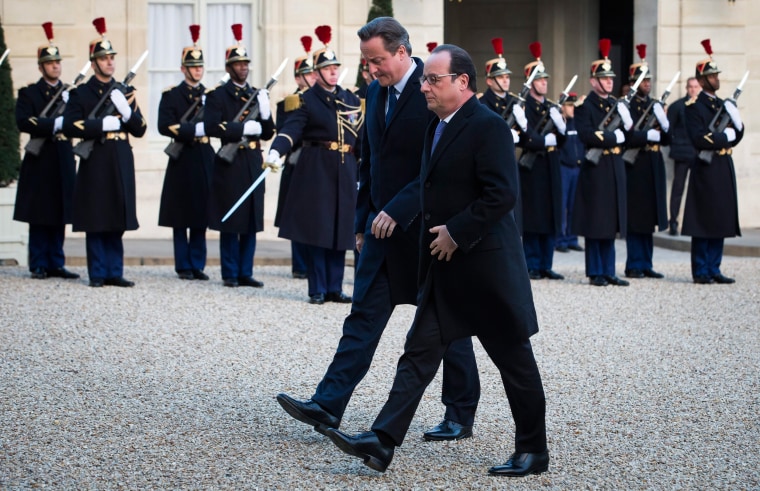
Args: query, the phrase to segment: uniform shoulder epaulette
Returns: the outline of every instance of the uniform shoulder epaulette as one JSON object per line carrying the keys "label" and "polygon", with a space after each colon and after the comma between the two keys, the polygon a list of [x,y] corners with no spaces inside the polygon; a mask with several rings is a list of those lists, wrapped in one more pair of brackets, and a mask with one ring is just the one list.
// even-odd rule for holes
{"label": "uniform shoulder epaulette", "polygon": [[519,97],[519,94],[511,93],[513,92],[508,92],[509,95],[513,97]]}
{"label": "uniform shoulder epaulette", "polygon": [[302,106],[303,102],[300,94],[291,94],[284,98],[284,112],[290,112],[298,109]]}
{"label": "uniform shoulder epaulette", "polygon": [[476,97],[479,99],[481,99],[483,95],[483,94],[484,93],[480,92],[476,94]]}
{"label": "uniform shoulder epaulette", "polygon": [[168,92],[174,88],[174,86],[170,86],[166,87],[166,88],[162,90],[162,93],[164,93]]}

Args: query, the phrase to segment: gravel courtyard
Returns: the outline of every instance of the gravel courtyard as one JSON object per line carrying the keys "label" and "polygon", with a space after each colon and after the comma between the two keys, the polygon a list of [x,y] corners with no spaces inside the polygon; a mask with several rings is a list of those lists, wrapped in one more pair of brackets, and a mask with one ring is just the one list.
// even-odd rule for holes
{"label": "gravel courtyard", "polygon": [[[223,288],[217,267],[208,269],[212,281],[178,281],[171,266],[126,267],[125,276],[138,284],[133,288],[88,288],[85,280],[30,280],[24,268],[7,266],[0,268],[0,489],[505,489],[760,489],[760,258],[724,258],[723,272],[738,279],[735,285],[696,285],[691,282],[688,253],[655,249],[655,267],[667,276],[664,280],[631,280],[631,287],[589,287],[583,273],[583,253],[556,254],[555,270],[567,276],[565,281],[534,280],[532,285],[542,331],[532,339],[547,394],[547,422],[551,460],[549,473],[518,479],[488,477],[487,467],[504,462],[513,449],[513,424],[498,373],[476,341],[482,391],[473,438],[453,443],[423,443],[421,433],[441,420],[440,374],[427,391],[406,440],[386,473],[376,473],[338,450],[328,439],[286,416],[273,397],[280,392],[308,399],[331,359],[349,305],[307,305],[305,281],[291,279],[288,266],[255,267],[255,276],[265,282],[265,289]],[[341,426],[350,433],[367,430],[386,397],[414,310],[406,306],[396,311],[381,343],[371,371],[357,389]],[[618,251],[618,274],[622,274],[625,249]],[[354,276],[346,269],[346,291],[350,293]],[[73,268],[86,278],[86,267]]]}

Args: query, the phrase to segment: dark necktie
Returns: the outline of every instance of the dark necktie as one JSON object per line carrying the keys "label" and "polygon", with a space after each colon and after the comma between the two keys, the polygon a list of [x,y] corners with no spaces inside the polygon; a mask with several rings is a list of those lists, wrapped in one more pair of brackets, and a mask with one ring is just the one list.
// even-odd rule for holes
{"label": "dark necktie", "polygon": [[394,86],[388,86],[388,108],[385,120],[387,125],[391,118],[394,109],[397,102],[397,98],[396,94],[397,92]]}
{"label": "dark necktie", "polygon": [[435,130],[433,141],[431,147],[431,155],[432,155],[441,136],[444,130],[447,123],[444,120],[440,120]]}

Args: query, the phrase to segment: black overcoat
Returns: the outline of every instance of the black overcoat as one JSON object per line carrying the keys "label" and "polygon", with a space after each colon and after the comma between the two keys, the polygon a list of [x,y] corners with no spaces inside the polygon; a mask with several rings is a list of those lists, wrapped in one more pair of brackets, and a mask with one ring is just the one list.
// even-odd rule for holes
{"label": "black overcoat", "polygon": [[19,90],[16,108],[16,120],[19,130],[29,134],[31,138],[46,138],[38,157],[26,152],[21,165],[14,211],[14,220],[37,225],[55,226],[71,223],[71,210],[76,170],[71,141],[53,137],[54,118],[46,117],[38,117],[61,86],[60,82],[53,88],[43,78],[37,82]]}
{"label": "black overcoat", "polygon": [[[502,118],[483,105],[473,96],[454,115],[443,132],[434,153],[429,155],[437,120],[427,127],[421,174],[421,207],[422,213],[420,255],[421,302],[417,312],[423,312],[425,304],[433,298],[444,342],[460,337],[484,334],[495,334],[514,339],[526,339],[539,331],[522,244],[512,212],[518,198],[518,181],[513,141],[509,129]],[[451,236],[458,246],[450,261],[440,261],[430,255],[430,244],[435,236],[427,231],[436,225],[446,225]]]}
{"label": "black overcoat", "polygon": [[[119,139],[103,140],[102,118],[89,118],[90,114],[102,97],[115,82],[101,83],[94,75],[87,82],[72,90],[64,115],[64,132],[67,137],[96,141],[89,159],[80,159],[73,199],[73,230],[88,232],[111,232],[137,229],[135,177],[134,157],[129,139]],[[126,87],[126,94],[133,112],[127,123],[122,122],[120,131],[136,137],[141,137],[146,133],[147,125],[136,102],[134,88]]]}
{"label": "black overcoat", "polygon": [[158,114],[158,129],[161,134],[172,138],[177,142],[183,143],[182,151],[177,159],[169,159],[162,189],[158,222],[160,226],[198,229],[208,227],[208,202],[213,168],[214,152],[206,137],[206,143],[196,140],[195,135],[196,118],[200,116],[202,121],[203,106],[200,101],[191,115],[184,122],[180,122],[182,117],[195,102],[204,95],[204,87],[200,84],[194,88],[184,82],[162,93]]}
{"label": "black overcoat", "polygon": [[[686,114],[687,129],[694,145],[698,151],[705,150],[713,151],[712,161],[708,164],[697,158],[692,163],[684,212],[682,234],[693,237],[708,238],[723,238],[741,235],[738,216],[738,198],[735,171],[732,156],[724,151],[731,149],[743,139],[744,129],[736,132],[736,140],[729,143],[725,133],[710,131],[709,125],[715,114],[723,104],[723,100],[709,95],[703,91],[699,95],[694,103],[686,105]],[[723,155],[718,154],[724,149]]]}
{"label": "black overcoat", "polygon": [[612,96],[602,100],[596,93],[591,92],[581,105],[575,110],[575,122],[578,134],[586,149],[601,148],[613,153],[601,156],[597,166],[585,159],[580,169],[576,193],[576,198],[570,225],[571,233],[594,239],[615,239],[617,233],[624,238],[627,228],[625,165],[622,156],[622,148],[617,144],[614,132],[598,129],[599,125],[615,106],[616,101]]}
{"label": "black overcoat", "polygon": [[[238,200],[262,172],[263,159],[260,141],[270,139],[274,134],[274,122],[271,116],[265,120],[258,116],[254,119],[262,125],[261,136],[251,137],[249,141],[256,142],[256,148],[246,147],[238,150],[232,164],[216,156],[214,161],[211,190],[209,200],[209,228],[227,233],[248,234],[264,231],[264,204],[265,182],[261,182],[248,199],[222,224],[221,219]],[[238,143],[242,140],[244,123],[235,119],[247,100],[251,97],[256,89],[247,85],[242,88],[235,85],[231,80],[207,95],[204,122],[207,135],[221,139],[222,146],[228,143]]]}

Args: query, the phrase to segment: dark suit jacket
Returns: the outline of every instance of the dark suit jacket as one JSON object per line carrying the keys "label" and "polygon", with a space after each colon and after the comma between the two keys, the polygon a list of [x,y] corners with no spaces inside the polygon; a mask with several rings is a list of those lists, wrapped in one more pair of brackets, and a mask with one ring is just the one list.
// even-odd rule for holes
{"label": "dark suit jacket", "polygon": [[[420,278],[424,282],[421,292],[421,308],[433,298],[444,343],[459,337],[492,333],[516,339],[526,339],[539,330],[522,245],[512,211],[518,198],[518,182],[513,140],[509,129],[503,120],[473,96],[459,110],[447,125],[433,154],[430,150],[437,119],[427,129],[421,175],[421,191],[422,225],[420,263]],[[449,262],[431,257],[429,246],[435,236],[427,231],[432,227],[445,224],[458,247]]]}
{"label": "dark suit jacket", "polygon": [[[385,125],[385,108],[388,90],[374,81],[367,90],[366,111],[355,225],[355,233],[364,233],[365,243],[359,259],[353,294],[354,300],[359,300],[365,295],[384,262],[388,277],[393,304],[416,304],[418,287],[416,275],[418,268],[419,244],[419,174],[426,127],[436,116],[427,109],[425,97],[420,91],[419,79],[423,69],[423,62],[415,57],[417,66],[399,97],[389,124]],[[399,224],[390,238],[378,239],[371,235],[371,224],[379,211],[384,211]]]}

